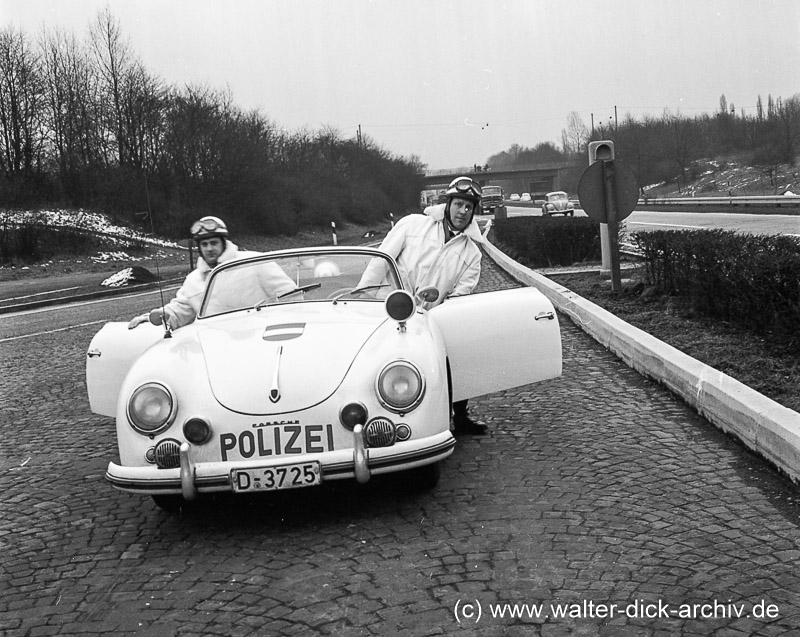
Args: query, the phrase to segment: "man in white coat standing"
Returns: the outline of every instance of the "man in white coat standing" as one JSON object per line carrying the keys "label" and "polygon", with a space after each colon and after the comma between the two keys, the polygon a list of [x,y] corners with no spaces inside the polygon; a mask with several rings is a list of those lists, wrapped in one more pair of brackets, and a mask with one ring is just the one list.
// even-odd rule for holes
{"label": "man in white coat standing", "polygon": [[[445,193],[447,199],[446,203],[427,207],[422,215],[410,214],[399,220],[381,243],[380,249],[395,258],[407,288],[415,294],[427,287],[434,286],[438,291],[438,299],[422,303],[428,309],[442,303],[449,297],[470,294],[477,285],[481,270],[481,252],[476,244],[483,240],[473,214],[480,205],[481,187],[469,177],[459,177],[451,182]],[[456,433],[485,434],[486,427],[473,421],[467,414],[467,400],[453,403],[453,426]],[[376,259],[362,276],[359,287],[380,283],[384,274],[380,260]]]}

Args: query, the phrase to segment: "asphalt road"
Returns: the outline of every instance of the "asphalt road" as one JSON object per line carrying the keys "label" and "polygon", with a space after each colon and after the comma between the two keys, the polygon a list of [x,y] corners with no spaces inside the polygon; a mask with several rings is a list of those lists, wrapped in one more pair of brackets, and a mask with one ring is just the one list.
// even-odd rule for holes
{"label": "asphalt road", "polygon": [[[634,210],[624,222],[628,232],[655,230],[674,230],[719,229],[732,230],[754,234],[784,234],[800,236],[800,215],[735,213],[699,212]],[[508,216],[541,216],[541,210],[537,208],[508,206]],[[580,209],[575,211],[576,217],[586,217],[585,213]]]}
{"label": "asphalt road", "polygon": [[[338,483],[257,497],[220,497],[200,509],[173,516],[158,509],[148,498],[116,492],[102,479],[109,459],[116,455],[113,421],[89,413],[83,375],[86,347],[103,320],[124,319],[153,305],[150,297],[133,297],[78,307],[0,316],[0,350],[4,371],[0,381],[0,634],[7,637],[43,635],[418,635],[541,636],[796,635],[800,616],[800,490],[658,386],[640,377],[562,316],[564,377],[471,401],[472,414],[489,425],[489,436],[460,438],[454,454],[444,462],[441,484],[428,494],[408,494],[401,479],[375,480],[364,486]],[[479,292],[518,285],[486,262]]]}

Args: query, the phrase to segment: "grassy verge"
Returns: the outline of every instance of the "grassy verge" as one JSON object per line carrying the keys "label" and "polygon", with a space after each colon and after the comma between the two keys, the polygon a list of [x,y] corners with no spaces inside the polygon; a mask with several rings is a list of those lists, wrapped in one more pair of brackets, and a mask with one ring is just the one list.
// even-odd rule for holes
{"label": "grassy verge", "polygon": [[663,295],[645,287],[637,270],[625,270],[622,292],[612,292],[610,282],[596,271],[577,274],[548,274],[549,278],[614,314],[618,317],[702,362],[736,379],[790,409],[800,412],[800,360],[794,355],[787,354],[780,346],[767,339],[725,323],[710,320],[697,315],[681,297]]}

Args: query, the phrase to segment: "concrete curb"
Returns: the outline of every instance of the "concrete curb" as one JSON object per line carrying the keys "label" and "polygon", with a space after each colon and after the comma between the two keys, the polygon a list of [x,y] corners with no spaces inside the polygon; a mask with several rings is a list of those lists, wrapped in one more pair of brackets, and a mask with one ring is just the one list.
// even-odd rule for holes
{"label": "concrete curb", "polygon": [[549,298],[556,308],[628,365],[643,375],[661,383],[689,404],[719,429],[740,439],[746,447],[768,460],[795,482],[800,482],[800,414],[783,406],[730,377],[666,344],[556,283],[516,262],[485,240],[482,246],[488,255],[501,267],[520,282],[538,289]]}

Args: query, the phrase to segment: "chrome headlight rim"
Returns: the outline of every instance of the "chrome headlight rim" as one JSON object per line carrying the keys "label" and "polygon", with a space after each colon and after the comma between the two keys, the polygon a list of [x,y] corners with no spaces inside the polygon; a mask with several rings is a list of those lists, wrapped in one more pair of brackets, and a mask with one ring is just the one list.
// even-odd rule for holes
{"label": "chrome headlight rim", "polygon": [[[153,436],[162,433],[168,429],[173,423],[177,414],[177,403],[174,393],[169,386],[162,382],[150,381],[137,386],[131,393],[128,399],[126,407],[126,413],[129,424],[136,432],[146,436]],[[141,421],[140,415],[135,413],[132,407],[134,399],[142,392],[149,389],[155,389],[163,392],[169,402],[169,410],[167,415],[158,425],[154,426],[143,425]]]}
{"label": "chrome headlight rim", "polygon": [[[424,397],[426,390],[426,383],[425,378],[421,371],[415,364],[408,360],[404,359],[395,359],[384,365],[377,375],[375,383],[375,390],[380,404],[386,409],[394,413],[404,414],[414,410],[420,405]],[[390,370],[397,367],[403,367],[410,370],[417,379],[418,385],[418,389],[417,394],[413,400],[401,405],[394,404],[385,396],[382,385],[382,381]]]}

